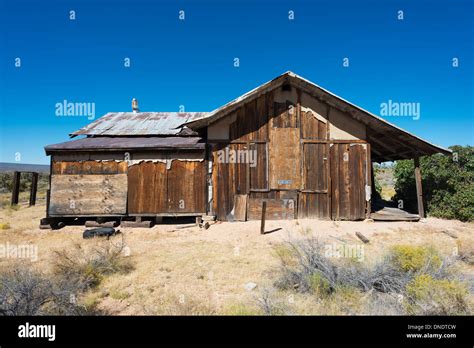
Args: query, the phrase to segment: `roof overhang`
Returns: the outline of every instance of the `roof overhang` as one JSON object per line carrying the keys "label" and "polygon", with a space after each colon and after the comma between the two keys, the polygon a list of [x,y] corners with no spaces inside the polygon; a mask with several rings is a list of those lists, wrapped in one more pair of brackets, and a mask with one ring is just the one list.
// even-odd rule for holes
{"label": "roof overhang", "polygon": [[156,150],[172,151],[183,150],[205,150],[205,145],[200,137],[89,137],[70,141],[46,146],[45,151],[47,155],[62,152],[83,152],[106,151],[126,151],[141,150],[145,151]]}

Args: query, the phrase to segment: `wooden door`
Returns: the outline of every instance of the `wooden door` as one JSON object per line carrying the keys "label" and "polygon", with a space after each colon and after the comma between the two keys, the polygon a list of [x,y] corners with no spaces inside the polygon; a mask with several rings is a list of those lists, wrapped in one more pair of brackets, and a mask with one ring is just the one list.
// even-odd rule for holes
{"label": "wooden door", "polygon": [[[213,212],[219,220],[226,220],[227,215],[231,212],[234,204],[234,195],[239,194],[247,194],[249,191],[248,176],[249,178],[249,163],[236,163],[235,152],[248,150],[249,147],[245,144],[231,144],[223,143],[212,145],[213,163],[213,171],[212,175],[213,187]],[[232,151],[234,155],[231,155]]]}
{"label": "wooden door", "polygon": [[303,157],[302,190],[298,196],[298,216],[302,218],[329,218],[329,195],[328,190],[329,174],[327,150],[329,146],[325,143],[303,143]]}
{"label": "wooden door", "polygon": [[339,144],[335,143],[330,145],[330,153],[331,167],[330,171],[331,179],[331,215],[333,220],[359,220],[365,218],[365,210],[366,204],[365,197],[366,175],[366,167],[367,157],[366,144],[355,143],[351,144]]}

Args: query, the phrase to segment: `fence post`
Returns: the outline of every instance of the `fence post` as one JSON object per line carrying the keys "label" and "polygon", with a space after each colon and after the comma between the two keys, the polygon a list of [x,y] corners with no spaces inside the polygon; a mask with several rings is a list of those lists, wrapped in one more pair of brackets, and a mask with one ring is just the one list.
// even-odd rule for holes
{"label": "fence post", "polygon": [[15,205],[18,204],[19,199],[20,183],[20,177],[21,173],[17,171],[16,170],[13,174],[13,183],[12,192],[11,205]]}
{"label": "fence post", "polygon": [[29,205],[31,206],[35,205],[36,201],[37,191],[38,179],[38,175],[40,175],[36,172],[33,172],[32,175],[32,179],[30,192],[30,196]]}
{"label": "fence post", "polygon": [[265,224],[266,206],[267,201],[263,201],[262,206],[261,226],[260,233],[263,234],[265,233]]}

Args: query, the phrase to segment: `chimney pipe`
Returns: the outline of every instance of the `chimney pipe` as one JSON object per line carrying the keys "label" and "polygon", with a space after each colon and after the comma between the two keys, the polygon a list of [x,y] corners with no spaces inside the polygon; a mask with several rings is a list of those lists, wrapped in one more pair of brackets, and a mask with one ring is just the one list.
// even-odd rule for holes
{"label": "chimney pipe", "polygon": [[138,103],[137,99],[135,98],[133,98],[132,101],[132,109],[134,113],[138,113],[139,112]]}

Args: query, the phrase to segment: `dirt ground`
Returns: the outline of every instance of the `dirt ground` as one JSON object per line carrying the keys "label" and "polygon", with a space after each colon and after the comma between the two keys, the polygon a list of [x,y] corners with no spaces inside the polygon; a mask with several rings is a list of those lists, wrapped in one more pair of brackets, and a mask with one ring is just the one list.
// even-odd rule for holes
{"label": "dirt ground", "polygon": [[[382,255],[393,244],[428,245],[434,246],[443,254],[448,255],[456,252],[457,243],[474,246],[474,224],[430,218],[417,223],[401,222],[342,222],[311,220],[267,221],[265,235],[260,235],[260,221],[213,223],[207,231],[196,226],[185,228],[180,225],[157,225],[150,229],[140,228],[119,228],[122,233],[110,239],[117,242],[123,238],[129,249],[129,257],[135,268],[130,273],[123,275],[116,274],[105,278],[98,288],[88,295],[88,300],[97,303],[98,307],[112,314],[231,314],[240,313],[243,304],[254,303],[259,292],[275,280],[274,272],[279,262],[274,249],[284,241],[314,235],[325,244],[361,246],[362,242],[355,236],[355,232],[362,232],[371,242],[361,247],[363,262],[372,262]],[[55,231],[39,230],[39,219],[44,217],[45,207],[43,203],[34,207],[21,206],[18,210],[6,208],[0,210],[0,224],[6,229],[0,229],[0,245],[13,245],[28,244],[37,246],[38,256],[36,262],[28,259],[15,260],[9,257],[0,258],[0,266],[7,266],[14,262],[30,262],[39,269],[46,271],[50,268],[53,260],[53,251],[71,247],[75,243],[93,245],[97,240],[82,240],[83,226],[69,226]],[[465,265],[464,273],[474,275],[474,266]],[[459,237],[455,239],[442,231],[454,233]],[[249,291],[247,283],[255,283],[256,287]],[[307,307],[301,298],[300,308]]]}

